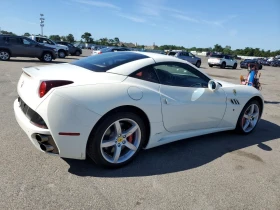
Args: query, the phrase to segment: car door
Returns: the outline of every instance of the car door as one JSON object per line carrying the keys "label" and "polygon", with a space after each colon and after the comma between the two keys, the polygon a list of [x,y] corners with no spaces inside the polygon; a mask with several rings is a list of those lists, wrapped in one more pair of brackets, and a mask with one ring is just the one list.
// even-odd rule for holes
{"label": "car door", "polygon": [[163,121],[166,130],[173,132],[208,129],[217,127],[223,118],[226,108],[226,93],[220,88],[213,92],[208,87],[209,78],[189,65],[177,62],[169,62],[165,63],[159,63],[154,66],[154,68],[159,78],[161,85],[160,89],[161,97]]}
{"label": "car door", "polygon": [[41,48],[37,43],[30,39],[26,38],[20,38],[20,43],[21,43],[24,54],[24,56],[29,57],[39,57],[41,56],[41,52],[42,52]]}
{"label": "car door", "polygon": [[21,43],[19,38],[15,36],[14,37],[10,36],[12,37],[7,37],[6,39],[6,43],[7,43],[11,52],[12,56],[22,56],[24,53],[24,49]]}
{"label": "car door", "polygon": [[186,56],[185,56],[184,52],[178,52],[177,55],[177,57],[181,59],[186,60]]}

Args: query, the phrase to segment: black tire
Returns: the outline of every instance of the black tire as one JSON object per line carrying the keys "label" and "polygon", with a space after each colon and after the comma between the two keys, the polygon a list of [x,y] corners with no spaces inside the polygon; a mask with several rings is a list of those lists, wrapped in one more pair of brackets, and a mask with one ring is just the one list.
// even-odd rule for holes
{"label": "black tire", "polygon": [[237,63],[235,63],[232,68],[235,69],[237,68]]}
{"label": "black tire", "polygon": [[245,132],[242,127],[242,120],[245,112],[250,105],[255,104],[258,106],[259,110],[259,118],[257,123],[260,121],[260,117],[262,112],[261,107],[258,101],[254,100],[250,101],[246,104],[241,112],[236,125],[235,132],[236,132],[240,134],[246,135],[252,132],[253,132],[253,131],[257,126],[257,124],[255,126],[250,132]]}
{"label": "black tire", "polygon": [[214,66],[209,64],[209,67],[213,68],[212,67]]}
{"label": "black tire", "polygon": [[66,52],[63,50],[59,50],[58,53],[58,57],[61,58],[65,58],[66,56]]}
{"label": "black tire", "polygon": [[0,50],[0,60],[2,61],[6,61],[10,60],[10,52],[6,50]]}
{"label": "black tire", "polygon": [[52,60],[52,54],[48,52],[45,52],[40,60],[42,60],[44,62],[51,62]]}
{"label": "black tire", "polygon": [[262,65],[260,65],[259,68],[259,70],[262,70]]}
{"label": "black tire", "polygon": [[76,56],[80,56],[81,55],[80,51],[77,50],[75,53]]}
{"label": "black tire", "polygon": [[[147,137],[147,133],[146,128],[144,122],[141,117],[131,112],[118,112],[112,114],[104,119],[100,122],[97,125],[92,131],[88,140],[87,147],[87,156],[94,161],[97,165],[108,168],[118,168],[123,166],[127,164],[133,160],[137,155],[141,149],[143,144],[145,141]],[[130,119],[134,121],[138,124],[141,131],[141,138],[140,143],[138,148],[131,158],[123,162],[119,163],[111,163],[106,160],[102,155],[100,146],[103,135],[107,128],[109,128],[111,124],[118,120],[123,119],[123,118]]]}
{"label": "black tire", "polygon": [[197,61],[196,63],[196,67],[199,68],[200,68],[201,64],[201,61]]}
{"label": "black tire", "polygon": [[225,69],[226,65],[225,61],[224,63],[223,61],[222,64],[221,63],[220,68]]}

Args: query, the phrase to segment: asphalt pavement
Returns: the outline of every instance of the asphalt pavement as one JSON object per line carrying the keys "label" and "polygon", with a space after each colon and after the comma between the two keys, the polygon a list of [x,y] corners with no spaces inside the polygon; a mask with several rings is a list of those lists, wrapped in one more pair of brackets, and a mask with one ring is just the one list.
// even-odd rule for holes
{"label": "asphalt pavement", "polygon": [[[145,209],[149,210],[158,209],[201,209],[206,210],[261,209],[280,210],[280,84],[280,68],[264,67],[261,78],[263,88],[262,92],[265,98],[265,107],[263,117],[255,131],[251,135],[245,136],[238,135],[232,132],[225,132],[198,137],[169,144],[148,150],[143,150],[132,164],[118,170],[101,169],[90,161],[71,160],[47,155],[37,150],[17,124],[13,111],[13,102],[17,97],[16,85],[21,73],[21,68],[27,66],[48,65],[36,59],[22,58],[14,58],[7,62],[0,61],[0,209],[63,209],[67,210],[76,209]],[[239,84],[239,75],[248,73],[238,68],[237,70],[229,69],[209,68],[204,57],[201,69],[215,78]],[[57,59],[54,63],[70,62],[81,57],[70,56],[65,59]],[[89,51],[84,50],[83,56],[89,55]]]}

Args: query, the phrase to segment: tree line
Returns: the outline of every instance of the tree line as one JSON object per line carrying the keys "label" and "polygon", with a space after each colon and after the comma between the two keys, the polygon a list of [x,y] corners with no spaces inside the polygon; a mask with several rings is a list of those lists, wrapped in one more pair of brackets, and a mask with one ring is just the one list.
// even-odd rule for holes
{"label": "tree line", "polygon": [[[280,55],[280,50],[273,51],[260,49],[261,48],[255,48],[247,47],[243,49],[237,49],[233,50],[232,51],[231,46],[226,45],[228,46],[222,47],[221,45],[217,44],[212,48],[213,47],[203,48],[198,48],[194,47],[190,48],[186,48],[182,46],[171,45],[167,45],[155,46],[156,51],[157,50],[184,50],[188,51],[207,52],[217,52],[232,55],[254,56],[261,57],[275,57],[276,55]],[[94,40],[91,33],[87,32],[85,32],[81,37],[81,38],[78,42],[102,45],[111,46],[120,46],[120,40],[118,37],[112,38],[106,38],[108,37],[101,38],[97,40]],[[65,36],[55,35],[50,35],[48,38],[54,41],[66,41],[72,43],[77,42],[72,34],[69,34]],[[15,35],[17,35],[12,32],[10,32],[2,30],[1,32],[2,34]],[[142,48],[142,50],[145,46],[143,45],[139,45],[135,47],[138,48]],[[31,36],[31,34],[27,32],[22,35],[25,36]],[[125,47],[125,45],[121,44],[121,46]]]}

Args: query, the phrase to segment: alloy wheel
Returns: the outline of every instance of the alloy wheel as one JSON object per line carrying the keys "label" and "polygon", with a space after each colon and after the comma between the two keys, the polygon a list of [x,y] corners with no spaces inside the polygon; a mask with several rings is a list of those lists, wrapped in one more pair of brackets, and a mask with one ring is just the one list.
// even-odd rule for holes
{"label": "alloy wheel", "polygon": [[121,119],[116,121],[109,126],[106,130],[102,137],[100,148],[103,158],[107,161],[111,163],[121,163],[126,161],[130,159],[135,153],[139,147],[141,139],[141,131],[139,125],[133,120],[125,118],[126,119]]}
{"label": "alloy wheel", "polygon": [[251,104],[246,110],[244,113],[242,120],[242,127],[243,131],[247,133],[253,130],[257,123],[259,119],[259,107],[255,104]]}
{"label": "alloy wheel", "polygon": [[0,54],[0,59],[3,60],[8,60],[9,58],[9,53],[4,51],[1,51]]}
{"label": "alloy wheel", "polygon": [[44,56],[44,60],[48,62],[49,62],[53,59],[52,58],[50,54],[45,54]]}

